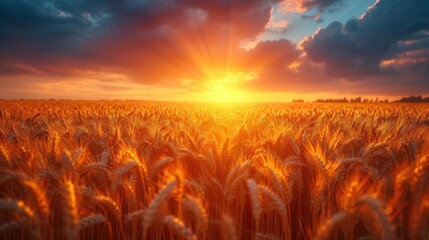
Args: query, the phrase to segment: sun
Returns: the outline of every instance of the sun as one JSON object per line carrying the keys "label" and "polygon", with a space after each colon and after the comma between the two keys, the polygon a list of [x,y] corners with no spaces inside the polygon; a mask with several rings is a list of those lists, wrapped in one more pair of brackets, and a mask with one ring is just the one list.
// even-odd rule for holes
{"label": "sun", "polygon": [[235,102],[244,101],[242,94],[238,91],[233,89],[226,84],[219,82],[220,83],[215,83],[208,89],[210,89],[208,93],[210,98],[209,101],[216,102]]}
{"label": "sun", "polygon": [[207,92],[206,97],[207,97],[206,101],[222,103],[241,102],[246,102],[251,101],[251,94],[247,91],[237,89],[238,83],[244,81],[248,81],[254,78],[254,76],[247,75],[240,72],[237,73],[233,72],[227,72],[223,74],[209,79],[206,83]]}

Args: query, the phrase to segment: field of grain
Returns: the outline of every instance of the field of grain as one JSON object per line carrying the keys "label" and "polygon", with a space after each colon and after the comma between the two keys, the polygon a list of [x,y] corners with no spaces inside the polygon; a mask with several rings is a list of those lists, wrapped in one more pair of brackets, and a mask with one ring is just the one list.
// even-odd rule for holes
{"label": "field of grain", "polygon": [[0,105],[0,239],[268,239],[429,239],[429,105],[381,104],[242,104],[230,105],[174,103],[45,101],[2,101]]}

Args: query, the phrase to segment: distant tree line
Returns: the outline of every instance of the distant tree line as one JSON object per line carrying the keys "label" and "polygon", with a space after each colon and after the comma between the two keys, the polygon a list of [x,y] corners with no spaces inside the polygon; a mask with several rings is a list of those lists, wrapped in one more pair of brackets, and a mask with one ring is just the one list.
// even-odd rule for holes
{"label": "distant tree line", "polygon": [[429,97],[422,98],[424,97],[420,96],[411,96],[409,97],[404,97],[399,100],[395,101],[398,102],[414,102],[412,103],[421,102],[429,102]]}
{"label": "distant tree line", "polygon": [[[359,96],[359,97],[348,99],[346,97],[342,98],[334,99],[335,98],[322,99],[318,99],[313,102],[317,103],[389,103],[389,99],[379,100],[379,98],[373,99],[363,98]],[[408,97],[403,97],[400,99],[392,102],[413,103],[429,103],[429,97],[415,96],[410,96]],[[302,99],[293,99],[292,102],[297,103],[299,103],[306,102]]]}
{"label": "distant tree line", "polygon": [[318,99],[313,102],[320,103],[320,102],[331,103],[381,103],[379,102],[387,103],[389,102],[388,99],[383,100],[379,100],[379,98],[373,99],[369,99],[360,97],[352,98],[350,100],[345,97],[344,98],[336,99],[328,98],[330,99]]}

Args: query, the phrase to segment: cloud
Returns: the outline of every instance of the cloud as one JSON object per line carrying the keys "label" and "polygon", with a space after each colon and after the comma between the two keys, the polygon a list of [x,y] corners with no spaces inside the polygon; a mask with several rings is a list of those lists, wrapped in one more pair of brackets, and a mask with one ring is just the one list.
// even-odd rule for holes
{"label": "cloud", "polygon": [[337,22],[332,22],[326,29],[320,29],[312,36],[303,41],[302,47],[311,61],[323,64],[326,72],[333,77],[359,81],[377,77],[389,78],[393,81],[402,82],[394,79],[399,77],[407,79],[406,85],[418,84],[429,85],[427,78],[429,65],[429,19],[427,14],[429,10],[429,2],[422,0],[380,0],[358,19],[351,19],[344,24]]}
{"label": "cloud", "polygon": [[254,71],[258,77],[252,81],[247,81],[242,83],[241,87],[255,90],[256,91],[289,91],[308,92],[323,91],[332,89],[335,80],[326,75],[320,67],[310,61],[303,55],[303,51],[298,49],[296,45],[285,39],[280,40],[259,42],[251,51],[248,51],[246,56],[247,62],[244,68],[248,71]]}
{"label": "cloud", "polygon": [[289,21],[285,20],[276,20],[275,17],[274,13],[274,9],[272,8],[270,12],[270,17],[268,22],[265,26],[265,30],[270,32],[273,33],[281,34],[285,33],[288,29],[289,25]]}
{"label": "cloud", "polygon": [[271,41],[259,43],[250,53],[249,61],[253,62],[257,65],[252,67],[258,71],[259,79],[246,83],[249,88],[267,91],[279,90],[284,91],[315,92],[320,91],[343,92],[347,94],[382,94],[391,95],[414,94],[429,94],[429,19],[426,14],[429,10],[429,3],[418,0],[402,0],[390,1],[380,0],[358,19],[352,18],[344,24],[339,22],[332,22],[328,27],[319,30],[296,46],[287,41]]}
{"label": "cloud", "polygon": [[304,12],[312,10],[315,10],[319,12],[323,12],[326,10],[335,10],[342,6],[344,2],[344,0],[284,0],[283,3],[283,10],[289,12]]}
{"label": "cloud", "polygon": [[3,76],[25,75],[30,74],[38,74],[42,73],[37,69],[31,66],[23,64],[16,64],[10,65],[4,64],[0,64],[0,77]]}
{"label": "cloud", "polygon": [[301,3],[301,7],[305,9],[316,9],[323,10],[325,9],[338,7],[340,5],[345,1],[343,0],[301,0],[300,3]]}
{"label": "cloud", "polygon": [[267,41],[260,42],[256,45],[254,49],[248,52],[248,63],[251,69],[258,69],[258,68],[266,70],[269,69],[275,69],[279,68],[286,67],[293,62],[300,56],[301,52],[297,49],[295,45],[288,40],[282,39],[281,40]]}

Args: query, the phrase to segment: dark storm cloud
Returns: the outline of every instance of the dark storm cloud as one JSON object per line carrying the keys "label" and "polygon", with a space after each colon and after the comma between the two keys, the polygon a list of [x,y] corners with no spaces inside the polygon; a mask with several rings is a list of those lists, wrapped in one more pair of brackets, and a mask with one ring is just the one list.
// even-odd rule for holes
{"label": "dark storm cloud", "polygon": [[8,0],[0,2],[0,50],[7,55],[18,57],[38,57],[48,55],[52,53],[56,55],[67,54],[73,54],[77,52],[81,46],[81,42],[93,34],[91,30],[92,24],[90,19],[84,15],[73,16],[69,13],[56,7],[53,3],[45,1],[17,1]]}
{"label": "dark storm cloud", "polygon": [[[326,72],[331,76],[352,79],[362,79],[366,77],[383,75],[387,77],[399,74],[405,74],[420,65],[422,69],[429,67],[427,55],[423,55],[419,58],[411,56],[411,50],[424,51],[429,49],[429,2],[424,0],[379,0],[361,19],[352,19],[345,23],[333,22],[325,29],[321,29],[311,37],[306,39],[302,45],[307,55],[312,61],[324,64]],[[414,81],[423,81],[426,76],[422,73],[419,80],[417,76],[413,77]],[[403,67],[408,64],[408,67]]]}
{"label": "dark storm cloud", "polygon": [[89,43],[103,41],[99,37],[108,32],[115,32],[119,34],[126,34],[120,30],[129,30],[131,34],[137,34],[132,31],[138,28],[142,31],[156,27],[162,24],[180,24],[180,20],[183,13],[180,9],[176,11],[166,1],[102,1],[92,0],[60,1],[36,0],[7,0],[0,3],[0,49],[11,56],[34,57],[43,57],[48,56],[52,53],[54,55],[71,57],[83,55],[87,57]]}

